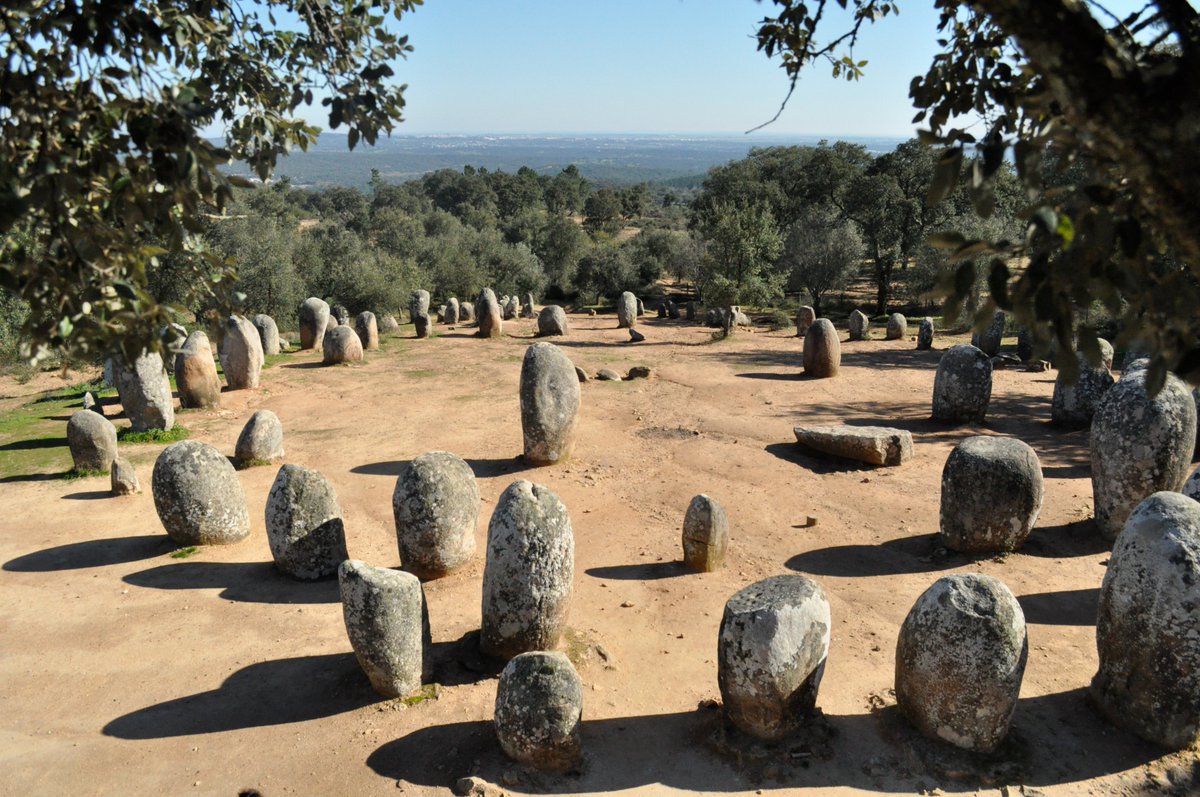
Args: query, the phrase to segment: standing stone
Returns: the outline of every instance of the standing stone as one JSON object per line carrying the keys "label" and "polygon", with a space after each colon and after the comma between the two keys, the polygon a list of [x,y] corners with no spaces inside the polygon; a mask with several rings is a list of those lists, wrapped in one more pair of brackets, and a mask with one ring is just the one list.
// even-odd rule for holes
{"label": "standing stone", "polygon": [[1056,377],[1052,398],[1051,415],[1054,424],[1068,428],[1083,428],[1090,425],[1096,409],[1104,395],[1114,385],[1114,377],[1104,364],[1092,365],[1082,353],[1077,353],[1079,368],[1075,384],[1068,384],[1061,370]]}
{"label": "standing stone", "polygon": [[268,495],[265,514],[267,538],[277,569],[297,579],[314,580],[334,574],[341,563],[348,558],[341,510],[331,483],[319,472],[292,463],[281,467]]}
{"label": "standing stone", "polygon": [[503,318],[506,320],[513,320],[518,317],[520,309],[520,304],[518,299],[515,295],[510,297],[504,305],[503,310]]}
{"label": "standing stone", "polygon": [[344,621],[350,643],[360,664],[375,691],[387,698],[401,697],[417,690],[425,679],[432,677],[431,652],[432,642],[426,602],[421,582],[413,574],[368,565],[362,561],[347,559],[337,568]]}
{"label": "standing stone", "polygon": [[355,318],[355,331],[359,338],[363,350],[377,350],[379,346],[379,333],[375,314],[369,311],[364,311]]}
{"label": "standing stone", "polygon": [[284,457],[282,425],[277,415],[269,410],[263,409],[255,412],[245,425],[237,441],[235,449],[235,459],[244,464],[273,461]]}
{"label": "standing stone", "polygon": [[224,338],[222,342],[220,355],[223,370],[228,387],[232,390],[258,388],[265,358],[258,331],[245,317],[233,315],[226,320]]}
{"label": "standing stone", "polygon": [[565,312],[560,306],[552,305],[543,308],[538,315],[538,336],[559,336],[566,335],[568,330],[568,320]]}
{"label": "standing stone", "polygon": [[459,306],[460,322],[463,323],[474,321],[475,317],[474,306],[472,302],[462,301]]}
{"label": "standing stone", "polygon": [[897,312],[890,315],[886,327],[886,340],[895,340],[902,339],[907,333],[907,318],[902,314]]}
{"label": "standing stone", "polygon": [[339,326],[347,326],[349,323],[349,312],[343,305],[333,305],[330,311],[331,318],[334,318]]}
{"label": "standing stone", "polygon": [[795,322],[798,337],[804,337],[811,326],[817,319],[814,308],[810,306],[801,306],[798,310],[796,315]]}
{"label": "standing stone", "polygon": [[299,310],[299,321],[300,349],[320,349],[331,317],[328,304],[316,297],[310,297],[301,304]]}
{"label": "standing stone", "polygon": [[557,652],[535,651],[520,654],[509,661],[500,675],[495,699],[494,724],[497,738],[505,754],[517,762],[545,771],[560,772],[570,770],[580,762],[581,745],[579,728],[582,714],[583,693],[581,680],[567,656]]}
{"label": "standing stone", "polygon": [[500,337],[502,333],[502,315],[500,305],[492,288],[485,288],[480,294],[475,305],[476,315],[478,319],[478,336],[488,338]]}
{"label": "standing stone", "polygon": [[668,300],[667,304],[668,318],[672,320],[678,320],[680,317],[680,313],[678,305],[672,300]]}
{"label": "standing stone", "polygon": [[525,462],[536,465],[547,465],[569,459],[574,447],[580,401],[580,389],[573,363],[559,348],[550,343],[543,342],[530,345],[525,352],[520,379],[520,400]]}
{"label": "standing stone", "polygon": [[521,479],[509,486],[499,498],[488,528],[487,557],[483,578],[481,649],[486,655],[507,659],[526,651],[554,649],[565,625],[574,572],[574,543],[572,527],[566,508],[555,494],[543,486]]}
{"label": "standing stone", "polygon": [[925,317],[920,323],[918,331],[917,350],[931,350],[934,337],[934,323],[932,317]]}
{"label": "standing stone", "polygon": [[590,377],[588,375],[583,369],[578,366],[575,366],[575,370],[577,378],[580,383],[585,383],[590,381]]}
{"label": "standing stone", "polygon": [[729,537],[729,527],[726,513],[720,504],[705,494],[694,496],[685,514],[682,540],[684,563],[690,569],[697,572],[711,572],[720,568],[724,563]]}
{"label": "standing stone", "polygon": [[533,318],[537,317],[537,312],[535,309],[534,299],[532,293],[526,293],[522,305],[522,315],[526,318]]}
{"label": "standing stone", "polygon": [[383,315],[379,321],[378,327],[380,334],[390,334],[399,330],[400,325],[395,316],[391,312]]}
{"label": "standing stone", "polygon": [[1174,492],[1155,492],[1131,513],[1114,545],[1100,592],[1096,633],[1100,664],[1090,690],[1095,703],[1111,721],[1154,743],[1177,751],[1193,744],[1200,736],[1200,587],[1200,504]]}
{"label": "standing stone", "polygon": [[323,363],[327,365],[363,361],[363,351],[360,339],[352,328],[344,326],[339,326],[326,334],[323,345]]}
{"label": "standing stone", "polygon": [[831,617],[828,599],[820,585],[801,575],[782,575],[755,582],[735,594],[726,603],[718,634],[718,683],[727,717],[736,727],[755,737],[769,741],[779,740],[803,725],[813,711],[829,648]]}
{"label": "standing stone", "polygon": [[1106,392],[1095,412],[1090,432],[1091,468],[1096,523],[1105,539],[1115,539],[1135,507],[1156,491],[1179,491],[1187,476],[1196,437],[1197,414],[1191,391],[1178,377],[1168,373],[1164,386],[1153,400],[1146,393],[1146,370],[1137,370],[1127,373]]}
{"label": "standing stone", "polygon": [[392,497],[393,514],[402,568],[423,580],[439,578],[466,564],[475,551],[475,532],[479,510],[480,498],[473,471],[465,461],[450,452],[436,451],[420,455],[403,468],[397,480]]}
{"label": "standing stone", "polygon": [[728,337],[736,331],[738,309],[734,307],[721,308],[722,333],[724,337]]}
{"label": "standing stone", "polygon": [[175,377],[181,407],[186,409],[219,407],[221,387],[209,340],[205,332],[196,329],[188,337],[182,349],[175,356]]}
{"label": "standing stone", "polygon": [[169,323],[160,330],[160,336],[164,349],[164,364],[169,374],[173,373],[174,358],[172,355],[177,353],[183,346],[188,334],[187,330],[183,325],[176,323]]}
{"label": "standing stone", "polygon": [[422,313],[413,317],[415,335],[418,339],[429,338],[432,326],[431,319],[427,314]]}
{"label": "standing stone", "polygon": [[132,432],[142,432],[154,429],[168,431],[174,426],[174,412],[171,386],[160,355],[156,352],[143,351],[130,367],[119,354],[114,364],[116,386],[124,412],[131,424]]}
{"label": "standing stone", "polygon": [[169,537],[182,546],[237,543],[249,535],[249,516],[243,489],[231,462],[215,448],[199,441],[188,440],[172,444],[161,452],[155,463],[152,474],[152,493],[157,513]]}
{"label": "standing stone", "polygon": [[830,378],[839,374],[841,356],[840,341],[832,322],[827,319],[817,319],[809,327],[805,335],[803,347],[803,366],[805,375],[815,378]]}
{"label": "standing stone", "polygon": [[994,315],[992,321],[987,328],[980,332],[974,333],[972,337],[972,343],[990,358],[996,356],[999,352],[1006,325],[1006,313],[998,310]]}
{"label": "standing stone", "polygon": [[447,323],[447,305],[443,304],[437,308],[436,315],[438,322],[443,324]]}
{"label": "standing stone", "polygon": [[898,639],[895,670],[895,692],[900,710],[917,729],[930,738],[940,739],[963,749],[985,753],[994,751],[1007,734],[1023,677],[1028,648],[1025,620],[1020,605],[1005,584],[990,575],[958,574],[942,577],[920,596],[904,621]]}
{"label": "standing stone", "polygon": [[258,314],[251,320],[259,335],[261,346],[264,356],[278,355],[281,351],[280,337],[277,325],[271,316],[264,314]]}
{"label": "standing stone", "polygon": [[459,320],[460,311],[458,299],[452,297],[446,302],[443,320],[444,324],[457,324]]}
{"label": "standing stone", "polygon": [[933,390],[932,413],[934,420],[956,423],[970,422],[982,423],[986,415],[992,388],[992,365],[987,355],[976,346],[965,344],[960,344],[950,348],[942,355],[937,368]]}
{"label": "standing stone", "polygon": [[417,315],[428,315],[430,304],[430,295],[428,291],[422,290],[416,290],[410,296],[409,306],[410,314],[410,318],[415,322]]}
{"label": "standing stone", "polygon": [[113,495],[121,496],[135,494],[141,492],[140,484],[133,466],[125,459],[118,457],[112,461],[110,469],[110,489]]}
{"label": "standing stone", "polygon": [[67,439],[75,471],[94,471],[109,470],[112,463],[117,457],[117,434],[116,427],[102,415],[89,410],[79,410],[71,415],[67,425]]}
{"label": "standing stone", "polygon": [[638,300],[631,292],[627,291],[621,294],[617,302],[617,306],[618,328],[630,328],[634,326],[637,318],[640,314],[638,310]]}
{"label": "standing stone", "polygon": [[341,326],[337,319],[334,315],[330,314],[327,320],[326,325],[326,332],[335,328]]}
{"label": "standing stone", "polygon": [[849,338],[851,341],[866,340],[869,336],[870,319],[866,314],[857,309],[852,311],[849,317]]}
{"label": "standing stone", "polygon": [[657,314],[659,319],[666,319],[668,316],[668,311],[667,304],[666,300],[663,300],[658,303]]}
{"label": "standing stone", "polygon": [[686,307],[686,320],[693,323],[696,319],[696,305],[694,301],[688,301]]}
{"label": "standing stone", "polygon": [[[1035,342],[1033,331],[1028,327],[1023,326],[1019,328],[1017,336],[1017,352],[1018,356],[1023,363],[1032,360],[1035,347]],[[1110,362],[1108,367],[1112,367]]]}
{"label": "standing stone", "polygon": [[974,436],[963,440],[952,450],[942,471],[939,544],[950,550],[964,552],[989,552],[1012,551],[1020,547],[1031,533],[1043,503],[1043,476],[1037,455],[1027,444],[1014,438]]}
{"label": "standing stone", "polygon": [[639,297],[635,297],[636,309],[636,317],[641,317],[645,315],[645,308],[643,300]]}

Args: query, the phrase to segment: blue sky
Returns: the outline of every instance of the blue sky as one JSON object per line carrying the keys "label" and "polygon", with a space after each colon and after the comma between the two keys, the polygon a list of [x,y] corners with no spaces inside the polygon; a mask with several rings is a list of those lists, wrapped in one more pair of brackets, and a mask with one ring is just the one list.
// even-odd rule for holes
{"label": "blue sky", "polygon": [[[788,80],[779,66],[756,50],[755,25],[774,5],[744,0],[429,0],[398,25],[416,49],[397,69],[397,79],[408,84],[406,120],[399,133],[741,133],[771,118],[786,92]],[[856,83],[832,79],[826,66],[808,71],[784,115],[761,135],[807,134],[909,136],[913,131],[908,81],[927,67],[936,48],[936,13],[931,2],[917,2],[864,32],[856,57],[869,60],[864,79]]]}

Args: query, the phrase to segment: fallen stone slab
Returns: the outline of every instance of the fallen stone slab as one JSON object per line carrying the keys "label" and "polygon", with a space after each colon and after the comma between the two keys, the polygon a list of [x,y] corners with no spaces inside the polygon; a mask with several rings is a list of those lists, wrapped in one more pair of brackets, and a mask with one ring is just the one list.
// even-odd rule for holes
{"label": "fallen stone slab", "polygon": [[795,427],[794,432],[799,443],[809,448],[838,457],[861,461],[869,464],[892,466],[900,465],[912,456],[912,440],[910,431],[885,427],[838,425]]}

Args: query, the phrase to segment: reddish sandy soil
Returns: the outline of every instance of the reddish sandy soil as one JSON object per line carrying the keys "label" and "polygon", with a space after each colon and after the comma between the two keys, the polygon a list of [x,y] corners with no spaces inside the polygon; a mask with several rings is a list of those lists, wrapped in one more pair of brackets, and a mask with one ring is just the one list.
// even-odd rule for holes
{"label": "reddish sandy soil", "polygon": [[[181,414],[194,436],[230,454],[243,423],[258,407],[275,410],[285,424],[287,461],[317,468],[334,482],[345,514],[350,555],[385,567],[398,565],[390,500],[399,467],[421,452],[444,449],[465,457],[478,475],[482,504],[476,539],[481,554],[494,501],[509,483],[523,477],[551,487],[570,510],[576,541],[576,572],[568,642],[585,686],[583,771],[565,776],[534,776],[504,761],[490,725],[496,682],[471,647],[480,618],[482,560],[426,586],[435,643],[437,697],[410,706],[377,698],[359,669],[345,635],[335,581],[296,583],[272,570],[262,514],[275,466],[240,472],[251,510],[251,539],[175,560],[148,494],[109,498],[107,479],[14,481],[0,485],[5,517],[0,542],[0,793],[16,795],[231,795],[252,787],[265,795],[442,794],[458,777],[475,774],[513,793],[765,793],[1198,794],[1200,761],[1195,751],[1167,754],[1102,721],[1085,699],[1096,666],[1093,613],[1109,550],[1092,527],[1086,432],[1060,433],[1048,425],[1053,373],[998,370],[987,425],[952,429],[927,420],[938,351],[916,352],[912,340],[844,343],[842,376],[821,382],[800,378],[800,342],[788,332],[742,332],[730,341],[712,342],[708,330],[680,322],[646,321],[647,342],[632,346],[610,317],[571,316],[572,334],[558,343],[585,370],[650,365],[651,379],[584,384],[577,458],[564,465],[530,470],[520,463],[518,371],[534,322],[506,322],[507,338],[487,342],[440,326],[437,339],[414,341],[409,327],[361,366],[323,368],[309,351],[264,372],[262,389],[224,393],[222,410]],[[993,574],[1019,595],[1028,622],[1029,660],[1009,742],[994,757],[972,758],[917,738],[898,717],[891,691],[897,630],[915,599],[939,576],[968,570]],[[831,649],[811,730],[780,748],[764,748],[724,734],[717,709],[716,634],[725,599],[754,580],[797,571],[818,580],[830,596],[834,621]],[[971,434],[1015,435],[1035,447],[1044,468],[1047,495],[1036,530],[1020,553],[976,561],[936,549],[940,472],[952,445]],[[799,422],[892,424],[914,432],[915,457],[901,468],[864,469],[798,451],[791,430]],[[703,491],[724,503],[732,524],[731,556],[721,572],[689,575],[679,566],[682,517],[691,497]],[[126,446],[146,489],[158,446]]]}

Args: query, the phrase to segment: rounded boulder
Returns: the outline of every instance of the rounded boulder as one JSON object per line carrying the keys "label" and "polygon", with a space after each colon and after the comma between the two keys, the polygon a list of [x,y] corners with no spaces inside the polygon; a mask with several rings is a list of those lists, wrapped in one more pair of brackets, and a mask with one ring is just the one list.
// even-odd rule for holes
{"label": "rounded boulder", "polygon": [[67,440],[75,471],[108,471],[113,462],[117,459],[117,430],[111,422],[101,415],[91,410],[85,409],[73,413],[67,423]]}
{"label": "rounded boulder", "polygon": [[364,350],[375,350],[379,348],[379,330],[374,312],[364,311],[355,318],[355,331]]}
{"label": "rounded boulder", "polygon": [[494,725],[498,741],[505,754],[516,761],[540,770],[559,772],[569,770],[579,763],[581,753],[580,728],[583,698],[582,682],[568,658],[557,652],[535,651],[520,654],[509,661],[501,673],[497,687],[494,714]]}
{"label": "rounded boulder", "polygon": [[174,371],[181,407],[189,409],[219,407],[220,403],[221,384],[217,371],[209,339],[206,333],[200,330],[195,330],[189,334],[183,346],[176,354]]}
{"label": "rounded boulder", "polygon": [[281,467],[268,495],[265,513],[267,540],[277,568],[286,574],[301,580],[314,580],[334,574],[342,562],[348,558],[341,510],[331,483],[318,471],[291,464]]}
{"label": "rounded boulder", "polygon": [[247,422],[240,434],[235,447],[235,459],[244,464],[256,462],[268,462],[282,458],[284,454],[282,425],[277,415],[272,411],[264,409],[255,412]]}
{"label": "rounded boulder", "polygon": [[345,326],[340,326],[326,333],[323,345],[323,363],[327,365],[358,362],[363,360],[363,350],[360,339],[353,329]]}
{"label": "rounded boulder", "polygon": [[851,312],[848,320],[849,338],[852,341],[865,340],[869,337],[870,319],[866,314],[856,309]]}
{"label": "rounded boulder", "polygon": [[316,349],[322,347],[325,334],[331,318],[329,305],[321,299],[311,296],[300,305],[298,316],[301,349]]}
{"label": "rounded boulder", "polygon": [[541,342],[530,345],[525,352],[520,378],[520,400],[525,462],[537,465],[546,465],[564,461],[570,458],[574,448],[580,401],[580,388],[574,365],[561,349],[551,343]]}
{"label": "rounded boulder", "polygon": [[972,422],[983,423],[990,401],[992,386],[992,365],[987,355],[977,347],[966,343],[950,347],[941,357],[936,372],[933,391],[932,412],[934,420],[956,423]]}
{"label": "rounded boulder", "polygon": [[243,488],[230,461],[216,449],[202,442],[189,440],[172,444],[162,451],[155,462],[152,474],[152,493],[157,513],[169,537],[178,544],[186,546],[237,543],[249,535],[249,517]]}
{"label": "rounded boulder", "polygon": [[404,467],[397,479],[392,498],[393,514],[402,568],[425,580],[441,577],[464,565],[473,556],[480,498],[474,473],[465,461],[450,452],[437,451],[421,454]]}
{"label": "rounded boulder", "polygon": [[1012,551],[1020,547],[1030,535],[1042,507],[1044,491],[1043,476],[1038,457],[1031,447],[1018,439],[992,436],[975,436],[964,439],[952,450],[942,470],[939,543],[947,549],[962,552],[991,552]]}
{"label": "rounded boulder", "polygon": [[263,364],[265,359],[260,337],[257,328],[243,317],[234,315],[226,320],[220,355],[222,367],[228,387],[232,390],[258,388]]}
{"label": "rounded boulder", "polygon": [[618,299],[617,306],[618,328],[630,328],[634,326],[637,318],[640,314],[638,307],[639,300],[630,291],[624,291]]}
{"label": "rounded boulder", "polygon": [[803,366],[805,375],[815,378],[829,378],[837,376],[840,369],[841,354],[839,338],[832,322],[827,319],[817,319],[808,329],[805,335],[803,347]]}
{"label": "rounded boulder", "polygon": [[492,288],[486,288],[480,293],[475,305],[475,309],[478,326],[477,336],[487,338],[499,337],[502,335],[503,313],[499,302]]}
{"label": "rounded boulder", "polygon": [[426,602],[422,586],[417,578],[409,573],[369,565],[361,561],[346,559],[337,568],[344,623],[354,653],[375,691],[387,698],[401,697],[418,689],[424,680],[432,676],[431,657],[431,635]]}
{"label": "rounded boulder", "polygon": [[566,314],[562,307],[555,305],[545,306],[537,315],[538,336],[562,336],[567,334],[568,328],[568,322]]}

